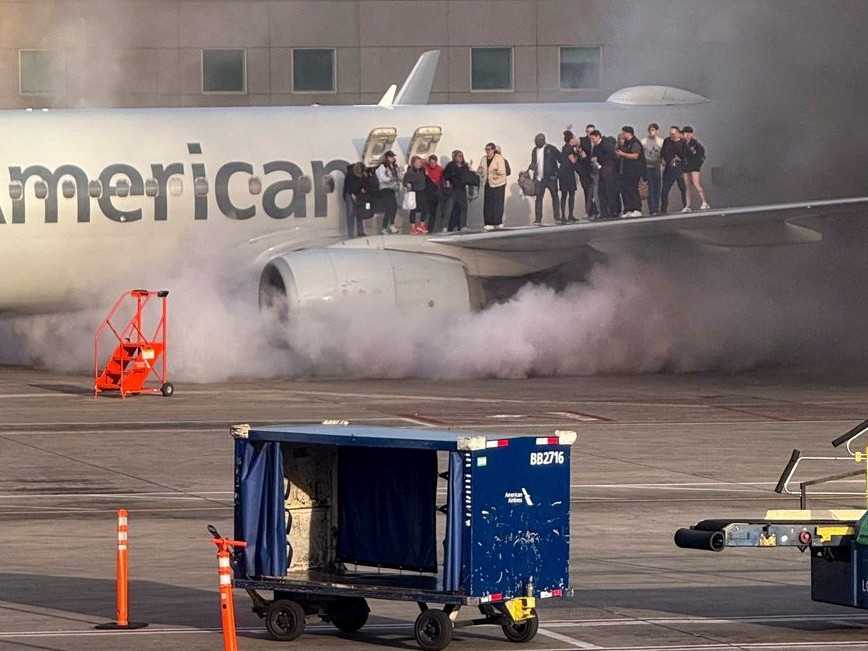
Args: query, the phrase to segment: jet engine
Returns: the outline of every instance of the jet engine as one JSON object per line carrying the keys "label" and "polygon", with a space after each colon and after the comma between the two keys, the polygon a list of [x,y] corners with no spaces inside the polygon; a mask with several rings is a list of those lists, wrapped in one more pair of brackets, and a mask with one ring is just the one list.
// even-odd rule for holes
{"label": "jet engine", "polygon": [[285,328],[292,319],[302,317],[306,311],[328,309],[333,306],[351,309],[355,306],[371,310],[383,310],[384,314],[404,310],[428,310],[432,312],[469,312],[472,306],[471,285],[464,266],[460,261],[442,256],[387,250],[321,248],[294,252],[277,257],[267,263],[260,276],[259,293],[259,307],[270,327]]}

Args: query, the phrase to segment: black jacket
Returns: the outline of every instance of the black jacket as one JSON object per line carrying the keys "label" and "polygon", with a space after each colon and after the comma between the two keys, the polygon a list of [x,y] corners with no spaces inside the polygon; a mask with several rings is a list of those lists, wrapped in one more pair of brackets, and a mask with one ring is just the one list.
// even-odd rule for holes
{"label": "black jacket", "polygon": [[622,175],[629,177],[638,177],[643,175],[645,171],[645,165],[644,150],[640,141],[635,136],[628,141],[625,141],[619,149],[624,152],[632,154],[639,154],[639,159],[630,159],[619,156],[619,170]]}
{"label": "black jacket", "polygon": [[[547,143],[544,147],[543,176],[545,180],[556,180],[559,175],[559,169],[561,165],[561,157],[560,153],[556,147]],[[531,154],[531,162],[528,168],[532,178],[536,180],[537,158],[537,147],[533,147]]]}
{"label": "black jacket", "polygon": [[665,168],[680,169],[684,156],[684,146],[685,142],[683,139],[676,142],[670,137],[665,138],[661,151],[661,157]]}
{"label": "black jacket", "polygon": [[427,176],[425,173],[424,169],[414,169],[410,166],[405,173],[402,181],[404,186],[409,186],[412,191],[419,192],[424,192],[426,188],[426,182]]}
{"label": "black jacket", "polygon": [[469,179],[470,171],[466,163],[460,166],[452,160],[446,166],[443,173],[444,181],[448,182],[450,186],[446,191],[457,190],[465,191]]}
{"label": "black jacket", "polygon": [[357,196],[362,192],[364,176],[360,177],[355,175],[352,170],[352,165],[347,168],[343,188],[343,196],[345,197],[348,195]]}
{"label": "black jacket", "polygon": [[685,141],[684,150],[684,154],[685,168],[690,171],[695,171],[699,170],[705,160],[706,151],[700,142],[694,137],[689,143]]}
{"label": "black jacket", "polygon": [[615,147],[607,139],[603,139],[600,144],[593,148],[593,155],[602,168],[599,171],[601,177],[611,177],[616,175],[618,170],[618,162],[615,153]]}
{"label": "black jacket", "polygon": [[589,136],[584,136],[579,139],[579,147],[586,155],[585,159],[579,158],[576,166],[578,174],[585,177],[589,177],[592,172],[591,158],[592,144]]}

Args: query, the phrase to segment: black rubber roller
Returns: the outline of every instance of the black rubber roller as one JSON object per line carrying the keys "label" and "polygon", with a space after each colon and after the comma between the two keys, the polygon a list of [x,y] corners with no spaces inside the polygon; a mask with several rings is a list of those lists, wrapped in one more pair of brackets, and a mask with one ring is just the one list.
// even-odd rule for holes
{"label": "black rubber roller", "polygon": [[725,548],[725,537],[723,531],[711,531],[681,528],[675,534],[674,539],[675,545],[681,548],[720,552]]}

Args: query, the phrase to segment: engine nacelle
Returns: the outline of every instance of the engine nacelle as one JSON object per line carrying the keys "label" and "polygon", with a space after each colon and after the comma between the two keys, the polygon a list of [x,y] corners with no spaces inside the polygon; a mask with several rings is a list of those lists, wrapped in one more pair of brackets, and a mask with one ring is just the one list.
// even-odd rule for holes
{"label": "engine nacelle", "polygon": [[468,312],[471,308],[471,292],[465,268],[461,262],[446,257],[398,251],[342,248],[322,248],[294,252],[276,258],[267,263],[260,278],[259,293],[260,308],[272,325],[284,323],[311,308],[317,309],[332,305],[362,305],[366,309],[423,309],[441,312]]}

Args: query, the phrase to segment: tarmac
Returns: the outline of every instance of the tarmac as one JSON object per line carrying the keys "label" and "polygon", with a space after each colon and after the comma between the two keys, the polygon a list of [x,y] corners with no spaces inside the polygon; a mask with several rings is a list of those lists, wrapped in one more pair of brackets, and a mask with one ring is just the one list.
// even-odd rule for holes
{"label": "tarmac", "polygon": [[[221,649],[215,551],[205,527],[211,522],[224,534],[232,533],[232,445],[229,424],[347,419],[356,423],[542,434],[565,428],[579,432],[572,454],[572,600],[545,602],[540,611],[542,629],[527,649],[633,651],[701,651],[723,649],[868,649],[868,612],[811,602],[808,557],[794,549],[730,550],[717,554],[677,549],[671,540],[675,529],[709,517],[762,516],[768,508],[796,507],[798,500],[773,493],[774,483],[794,447],[833,455],[830,440],[868,416],[868,380],[829,373],[770,371],[731,375],[667,375],[447,382],[415,380],[371,381],[272,381],[211,385],[176,385],[175,397],[92,398],[89,378],[0,366],[0,542],[0,649]],[[356,636],[340,637],[330,625],[310,622],[305,636],[293,643],[270,641],[243,591],[235,592],[241,650],[417,648],[411,634],[416,605],[373,601],[370,623]],[[133,632],[98,632],[93,626],[114,618],[115,509],[129,509],[132,620],[150,624]],[[450,650],[502,650],[522,648],[506,641],[498,627],[458,629]],[[817,505],[864,505],[860,495],[813,501]]]}

